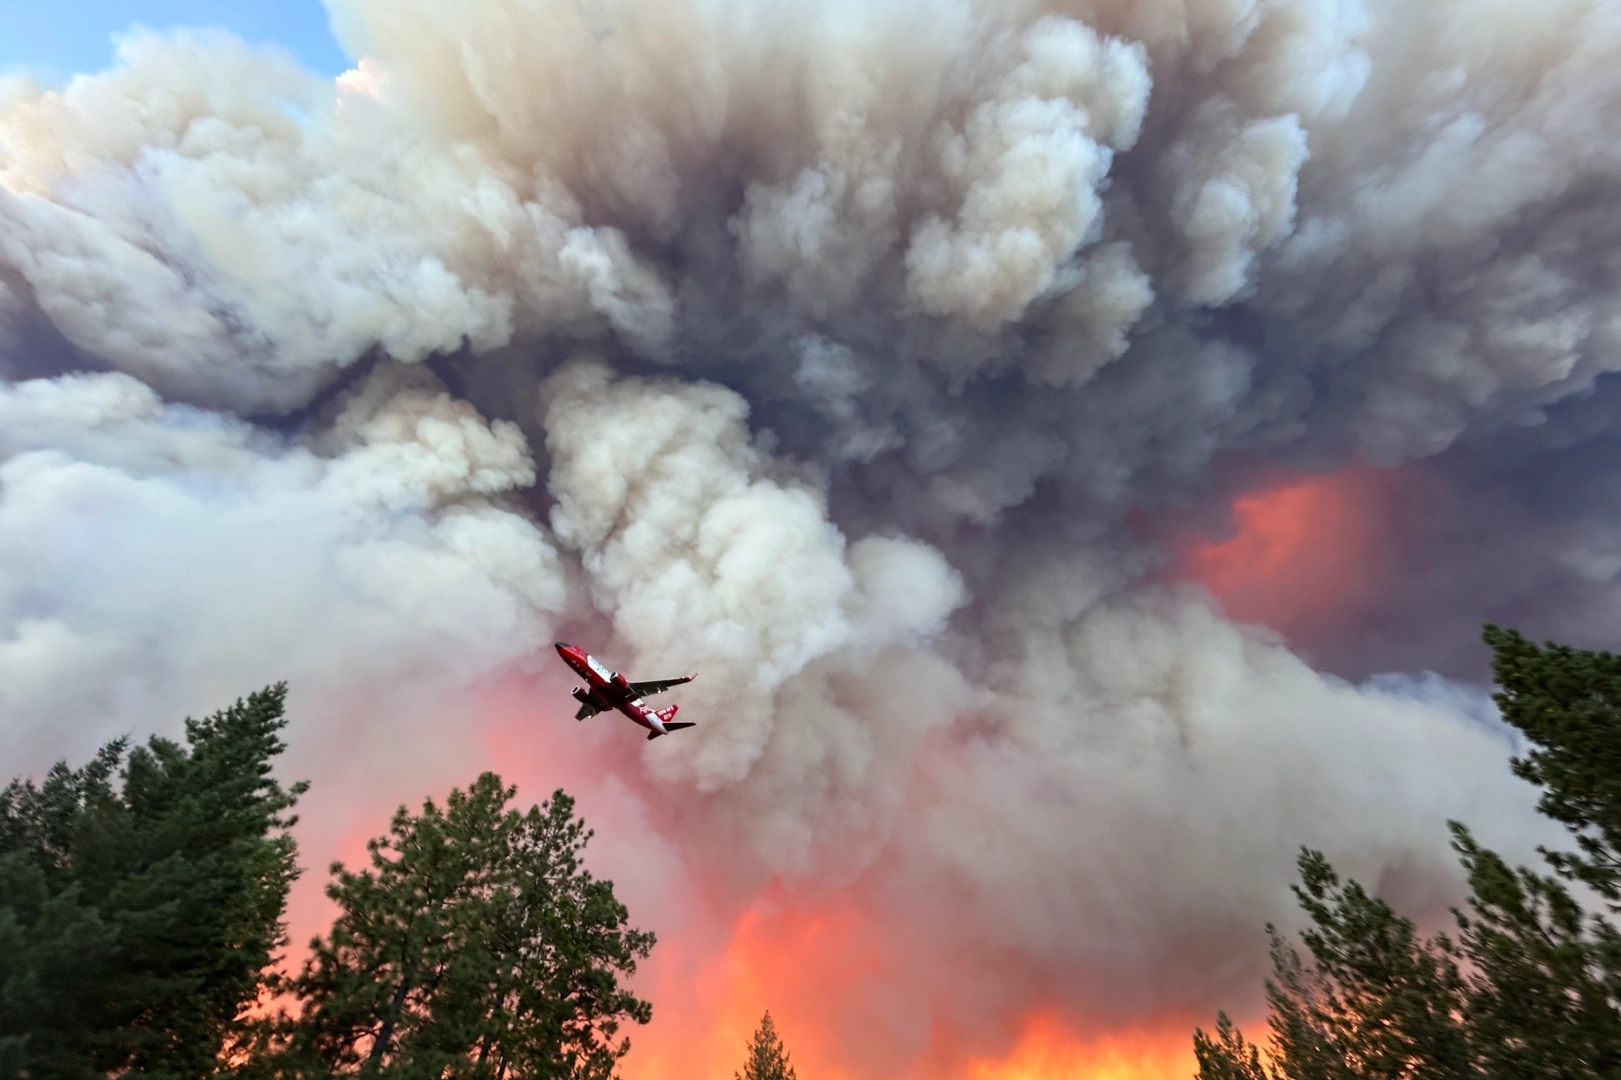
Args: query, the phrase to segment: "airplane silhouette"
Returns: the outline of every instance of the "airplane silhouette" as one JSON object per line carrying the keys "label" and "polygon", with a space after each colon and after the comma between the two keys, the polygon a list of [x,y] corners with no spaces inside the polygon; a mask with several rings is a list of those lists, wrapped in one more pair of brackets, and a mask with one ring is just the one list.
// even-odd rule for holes
{"label": "airplane silhouette", "polygon": [[575,717],[582,721],[604,711],[618,711],[649,730],[648,741],[672,731],[696,726],[693,722],[670,722],[680,707],[673,704],[657,711],[645,705],[643,698],[696,679],[696,674],[677,678],[630,683],[621,673],[608,670],[601,662],[580,648],[564,642],[556,642],[555,647],[561,657],[588,685],[572,690],[572,696],[582,704]]}

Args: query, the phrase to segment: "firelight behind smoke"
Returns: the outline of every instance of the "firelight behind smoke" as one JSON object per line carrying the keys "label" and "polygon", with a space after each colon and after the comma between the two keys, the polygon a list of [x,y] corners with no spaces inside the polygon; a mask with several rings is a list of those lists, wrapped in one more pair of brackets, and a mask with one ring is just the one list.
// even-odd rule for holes
{"label": "firelight behind smoke", "polygon": [[1165,1080],[1190,1076],[1197,1071],[1186,1029],[1168,1024],[1161,1030],[1125,1031],[1085,1041],[1077,1040],[1063,1021],[1037,1013],[1028,1018],[1016,1049],[1004,1060],[993,1062],[976,1061],[970,1065],[966,1080]]}
{"label": "firelight behind smoke", "polygon": [[1387,533],[1381,516],[1386,492],[1398,479],[1366,468],[1350,468],[1331,474],[1290,479],[1240,496],[1232,505],[1233,534],[1221,541],[1188,543],[1181,558],[1181,572],[1207,587],[1233,620],[1263,624],[1291,636],[1334,625],[1360,612],[1370,591],[1378,588],[1388,570]]}

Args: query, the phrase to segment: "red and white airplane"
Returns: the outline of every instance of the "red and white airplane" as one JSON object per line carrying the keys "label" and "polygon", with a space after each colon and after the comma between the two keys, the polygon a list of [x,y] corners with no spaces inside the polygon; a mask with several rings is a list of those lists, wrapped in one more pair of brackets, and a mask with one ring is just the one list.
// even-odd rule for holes
{"label": "red and white airplane", "polygon": [[670,722],[680,707],[673,704],[663,709],[653,710],[642,699],[693,680],[696,675],[663,680],[630,682],[620,673],[610,671],[596,659],[578,647],[559,641],[554,645],[562,659],[587,682],[586,687],[576,687],[571,695],[582,704],[575,717],[582,721],[604,711],[617,710],[649,730],[648,741],[670,732],[695,726],[694,722]]}

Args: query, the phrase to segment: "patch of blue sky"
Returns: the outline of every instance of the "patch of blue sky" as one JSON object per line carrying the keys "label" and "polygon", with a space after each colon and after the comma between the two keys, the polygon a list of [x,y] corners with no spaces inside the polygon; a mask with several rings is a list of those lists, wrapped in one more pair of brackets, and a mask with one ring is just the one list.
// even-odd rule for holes
{"label": "patch of blue sky", "polygon": [[182,27],[223,29],[250,43],[278,45],[312,72],[334,77],[352,65],[331,33],[328,16],[321,0],[70,0],[66,3],[34,0],[0,0],[4,30],[0,34],[0,73],[24,72],[49,85],[61,85],[74,74],[99,72],[112,64],[117,38],[139,27],[160,32]]}

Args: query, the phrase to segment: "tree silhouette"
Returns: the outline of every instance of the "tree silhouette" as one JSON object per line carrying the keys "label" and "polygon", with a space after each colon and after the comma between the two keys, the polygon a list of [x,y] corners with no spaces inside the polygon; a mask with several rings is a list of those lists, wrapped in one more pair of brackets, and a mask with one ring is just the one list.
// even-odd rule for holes
{"label": "tree silhouette", "polygon": [[777,1032],[769,1011],[767,1011],[749,1046],[749,1055],[742,1072],[734,1074],[735,1080],[797,1080],[795,1072],[789,1062],[789,1057]]}

